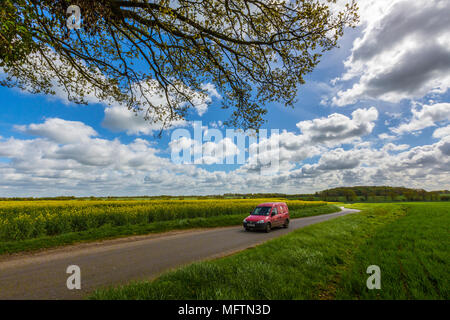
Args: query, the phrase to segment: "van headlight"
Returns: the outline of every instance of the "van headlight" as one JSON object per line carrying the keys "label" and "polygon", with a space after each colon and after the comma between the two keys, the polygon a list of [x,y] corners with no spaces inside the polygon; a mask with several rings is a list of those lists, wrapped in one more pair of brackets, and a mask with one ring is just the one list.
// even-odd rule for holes
{"label": "van headlight", "polygon": [[262,220],[257,221],[258,224],[264,223],[266,221]]}
{"label": "van headlight", "polygon": [[245,220],[244,218],[243,223],[247,222],[246,218]]}

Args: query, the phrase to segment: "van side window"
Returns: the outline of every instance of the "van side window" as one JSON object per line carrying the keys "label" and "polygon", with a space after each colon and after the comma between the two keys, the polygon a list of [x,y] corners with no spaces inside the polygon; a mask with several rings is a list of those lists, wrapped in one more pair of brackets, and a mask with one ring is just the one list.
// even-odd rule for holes
{"label": "van side window", "polygon": [[277,207],[273,207],[272,212],[272,214],[276,214],[274,215],[278,214]]}

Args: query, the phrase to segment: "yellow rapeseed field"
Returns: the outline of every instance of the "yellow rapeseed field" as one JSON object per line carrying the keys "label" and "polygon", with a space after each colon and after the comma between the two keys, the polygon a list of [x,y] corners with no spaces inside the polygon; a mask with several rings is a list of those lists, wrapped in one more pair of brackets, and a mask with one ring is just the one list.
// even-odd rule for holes
{"label": "yellow rapeseed field", "polygon": [[146,224],[154,222],[171,220],[225,215],[244,214],[249,212],[257,205],[264,202],[270,202],[283,201],[287,203],[291,211],[309,207],[326,205],[326,202],[312,202],[296,200],[287,201],[283,199],[204,199],[200,200],[70,200],[14,201],[0,201],[0,241],[28,239],[46,235],[55,235],[64,233],[88,230],[106,226],[121,226],[129,224]]}

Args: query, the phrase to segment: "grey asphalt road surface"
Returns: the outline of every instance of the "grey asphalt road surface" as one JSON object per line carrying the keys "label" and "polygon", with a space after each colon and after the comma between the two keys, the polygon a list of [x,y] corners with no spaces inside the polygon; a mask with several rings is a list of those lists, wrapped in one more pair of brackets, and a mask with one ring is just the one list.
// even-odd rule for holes
{"label": "grey asphalt road surface", "polygon": [[[0,256],[0,299],[81,299],[96,288],[112,285],[123,284],[132,280],[149,279],[156,277],[163,272],[195,261],[219,257],[248,248],[306,226],[359,211],[344,208],[340,212],[324,215],[296,219],[292,219],[288,229],[274,229],[268,234],[261,232],[245,232],[242,227],[229,227],[199,230],[172,232],[160,235],[133,237],[125,239],[111,240],[90,244],[78,245],[49,250],[33,254],[21,254],[14,256]],[[80,267],[81,273],[81,289],[68,290],[66,283],[67,278],[71,275],[65,272],[70,265],[76,265]]]}

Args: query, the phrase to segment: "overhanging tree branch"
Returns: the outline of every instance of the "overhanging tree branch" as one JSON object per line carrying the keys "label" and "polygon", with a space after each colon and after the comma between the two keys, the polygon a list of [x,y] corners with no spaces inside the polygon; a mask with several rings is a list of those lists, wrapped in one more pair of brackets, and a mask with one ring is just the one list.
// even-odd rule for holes
{"label": "overhanging tree branch", "polygon": [[[234,109],[228,124],[247,129],[257,129],[264,120],[265,104],[271,101],[281,101],[291,106],[297,95],[298,86],[304,83],[304,75],[312,71],[319,61],[322,53],[335,47],[346,26],[355,26],[358,19],[356,3],[352,0],[340,12],[332,11],[326,2],[317,0],[266,1],[252,0],[131,0],[127,1],[107,0],[94,1],[84,0],[6,0],[0,11],[0,65],[9,77],[0,84],[40,92],[51,93],[55,80],[62,85],[71,100],[81,103],[93,89],[99,99],[120,103],[134,110],[145,110],[149,122],[160,122],[164,128],[170,126],[171,122],[185,118],[189,109],[195,108],[196,93],[205,96],[204,82],[213,84],[222,94],[223,107]],[[83,18],[82,29],[75,32],[66,29],[66,8],[73,4],[80,6]],[[155,97],[161,95],[166,101],[165,105],[155,102]],[[38,57],[44,52],[51,52],[51,57]],[[57,67],[54,60],[68,68]]]}

